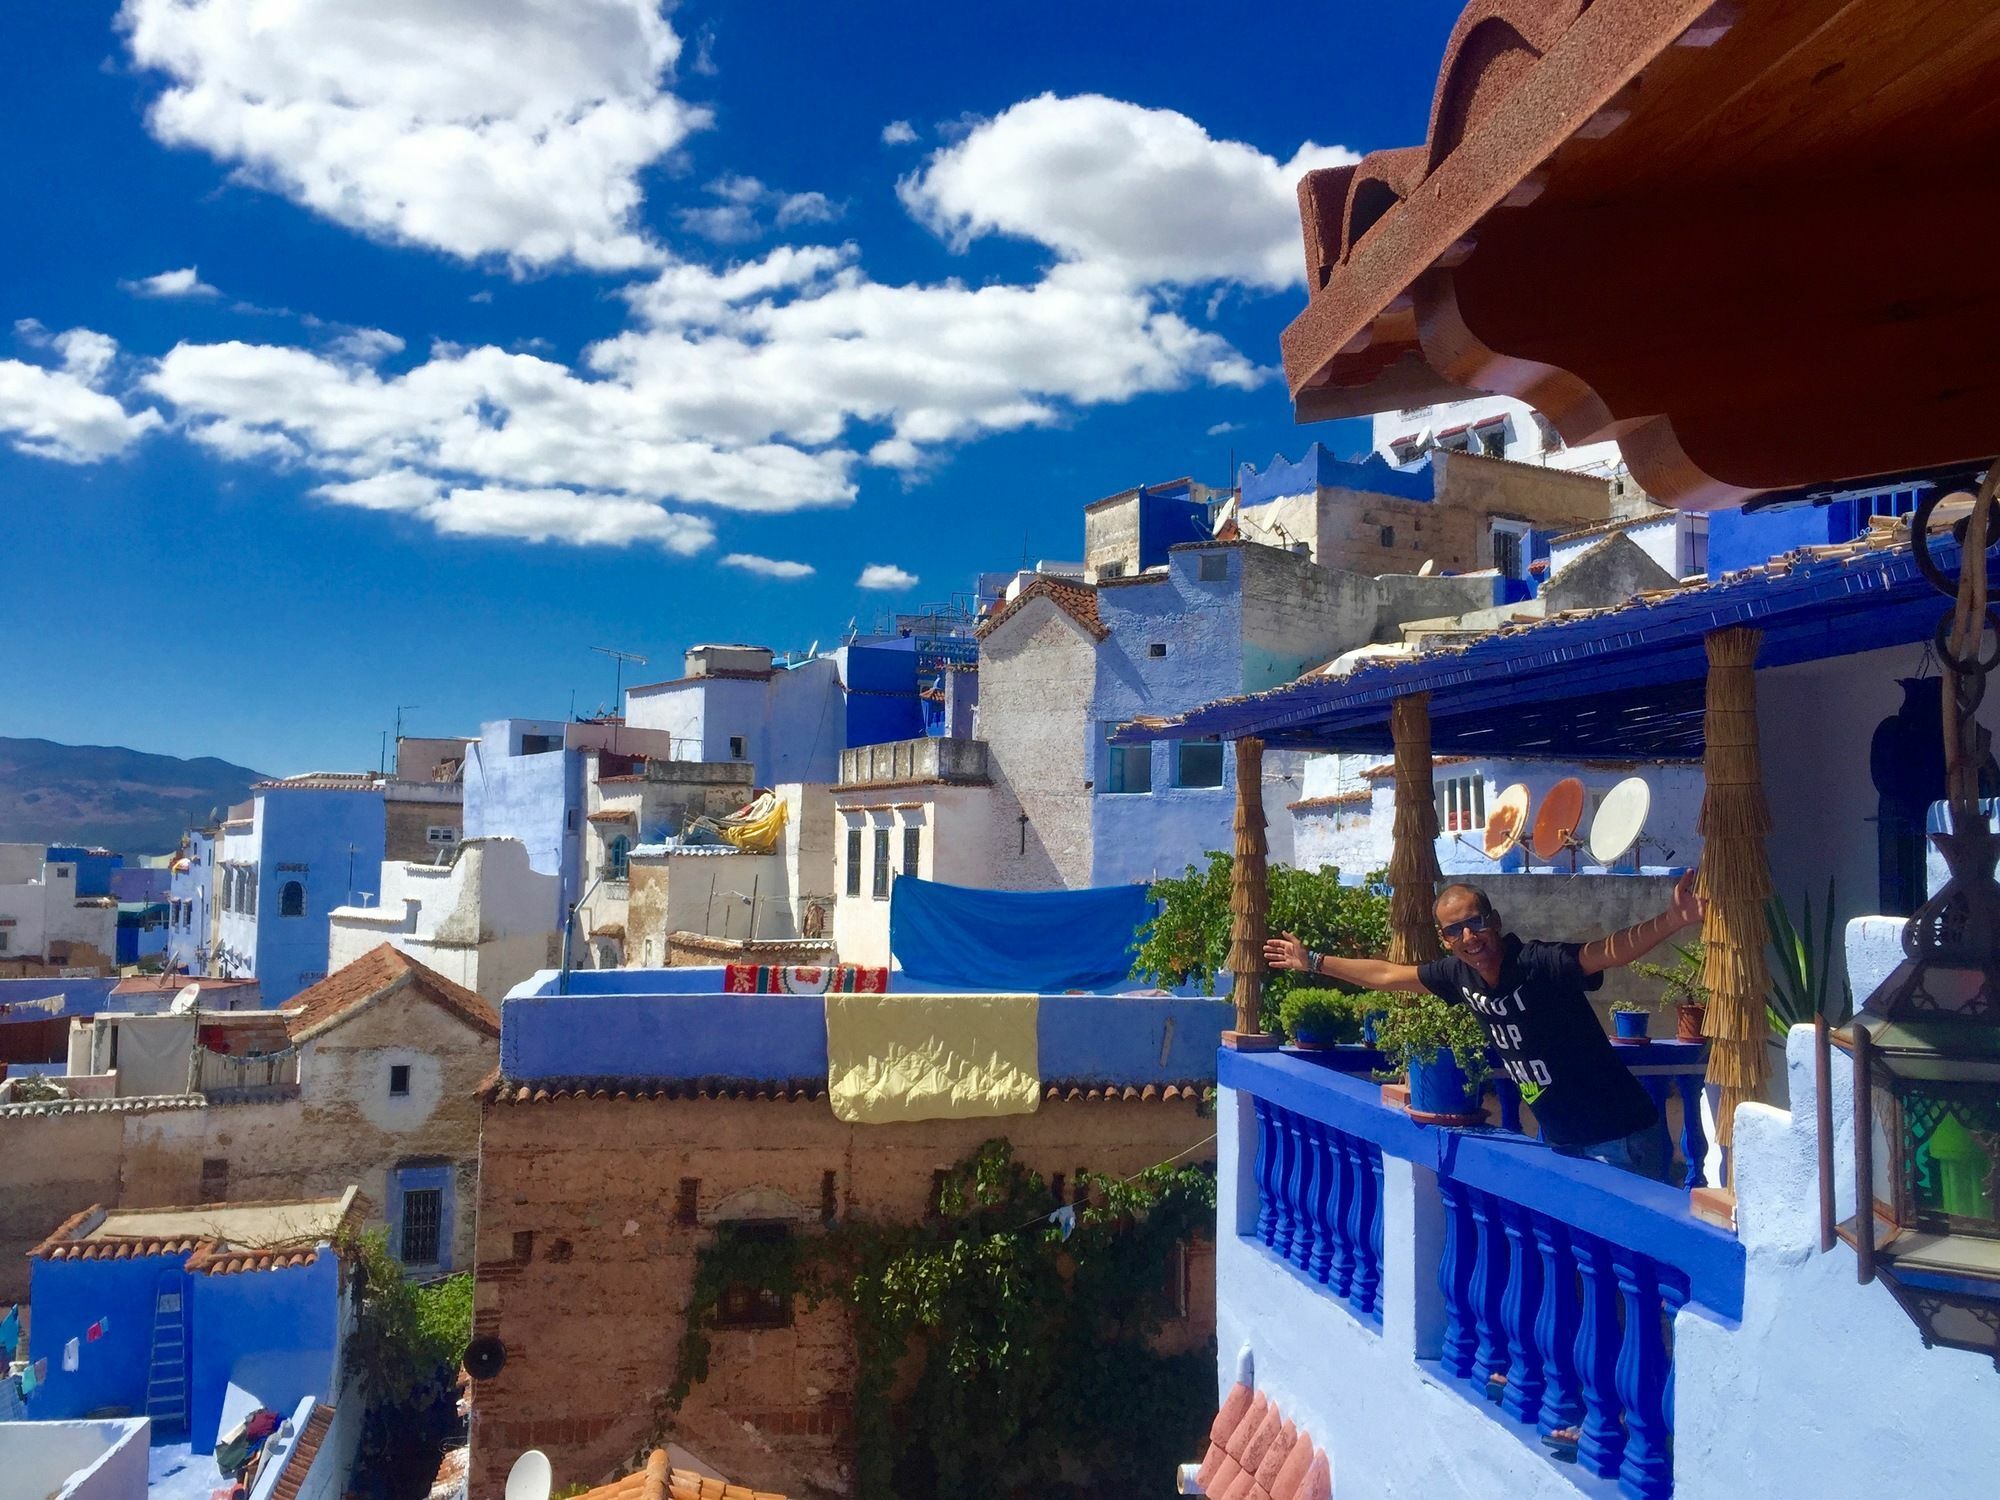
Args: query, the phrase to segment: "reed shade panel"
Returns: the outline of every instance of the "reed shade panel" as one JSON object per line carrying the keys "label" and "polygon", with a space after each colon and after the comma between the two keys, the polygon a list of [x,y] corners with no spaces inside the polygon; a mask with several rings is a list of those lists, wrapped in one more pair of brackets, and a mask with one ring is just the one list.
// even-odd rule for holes
{"label": "reed shade panel", "polygon": [[1232,976],[1237,1031],[1244,1035],[1261,1033],[1261,1001],[1268,908],[1266,823],[1263,805],[1263,742],[1256,737],[1235,740],[1236,788],[1234,823],[1234,855],[1230,900],[1232,922],[1229,966]]}
{"label": "reed shade panel", "polygon": [[[1983,820],[1979,807],[1979,775],[1987,747],[1987,737],[1974,724],[1970,738],[1965,738],[1959,690],[1965,677],[1956,666],[1946,666],[1947,691],[1943,694],[1944,742],[1947,759],[1947,793],[1954,827],[1971,827]],[[1954,604],[1949,646],[1956,661],[1976,661],[1986,623],[1988,594],[1985,568],[1963,565]],[[1967,520],[1961,558],[1983,558],[1989,542],[1989,517],[2000,478],[1999,463],[1984,478]]]}
{"label": "reed shade panel", "polygon": [[1706,1079],[1720,1089],[1716,1136],[1722,1145],[1732,1144],[1734,1111],[1739,1103],[1755,1098],[1768,1077],[1766,1003],[1769,992],[1766,909],[1773,890],[1764,844],[1771,825],[1761,774],[1754,665],[1763,634],[1755,629],[1731,628],[1706,635],[1705,792],[1697,827],[1704,843],[1697,886],[1707,904],[1702,936],[1705,954],[1701,979],[1711,993],[1703,1028],[1711,1043]]}
{"label": "reed shade panel", "polygon": [[1433,907],[1441,875],[1434,844],[1438,834],[1433,777],[1428,693],[1396,698],[1391,707],[1391,727],[1394,750],[1394,808],[1393,843],[1387,875],[1391,888],[1390,962],[1414,965],[1443,956]]}

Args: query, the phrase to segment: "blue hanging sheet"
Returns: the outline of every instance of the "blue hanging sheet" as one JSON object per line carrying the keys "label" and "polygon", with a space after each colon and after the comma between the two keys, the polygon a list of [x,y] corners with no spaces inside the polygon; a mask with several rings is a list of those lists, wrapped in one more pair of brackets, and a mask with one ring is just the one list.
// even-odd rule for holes
{"label": "blue hanging sheet", "polygon": [[890,947],[905,974],[925,981],[999,991],[1048,993],[1115,986],[1130,976],[1135,932],[1152,915],[1153,905],[1143,884],[1048,892],[1015,892],[967,888],[898,875],[891,889]]}

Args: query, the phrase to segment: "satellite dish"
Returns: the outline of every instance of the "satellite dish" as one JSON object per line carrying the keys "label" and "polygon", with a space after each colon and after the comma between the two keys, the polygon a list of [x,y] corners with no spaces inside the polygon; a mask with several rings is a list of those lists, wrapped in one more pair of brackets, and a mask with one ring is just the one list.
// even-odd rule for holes
{"label": "satellite dish", "polygon": [[1435,559],[1426,559],[1418,570],[1417,577],[1430,577],[1435,569]]}
{"label": "satellite dish", "polygon": [[472,1379],[483,1381],[496,1377],[505,1366],[507,1358],[506,1345],[498,1338],[488,1334],[471,1339],[462,1361],[465,1371]]}
{"label": "satellite dish", "polygon": [[1538,858],[1551,862],[1573,843],[1573,836],[1580,823],[1585,799],[1583,783],[1575,777],[1565,777],[1557,782],[1544,797],[1533,826],[1532,848]]}
{"label": "satellite dish", "polygon": [[1593,819],[1588,841],[1592,858],[1608,868],[1625,854],[1639,839],[1650,809],[1650,788],[1644,780],[1635,776],[1621,781],[1606,794]]}
{"label": "satellite dish", "polygon": [[1515,783],[1500,793],[1486,823],[1482,848],[1489,859],[1499,860],[1514,849],[1527,831],[1531,796],[1525,784]]}
{"label": "satellite dish", "polygon": [[168,1014],[177,1015],[185,1015],[194,1011],[198,1006],[201,995],[201,988],[198,983],[190,982],[179,990],[170,1005]]}
{"label": "satellite dish", "polygon": [[548,1500],[552,1488],[553,1476],[551,1464],[545,1454],[536,1449],[528,1449],[518,1458],[510,1471],[505,1488],[505,1500]]}

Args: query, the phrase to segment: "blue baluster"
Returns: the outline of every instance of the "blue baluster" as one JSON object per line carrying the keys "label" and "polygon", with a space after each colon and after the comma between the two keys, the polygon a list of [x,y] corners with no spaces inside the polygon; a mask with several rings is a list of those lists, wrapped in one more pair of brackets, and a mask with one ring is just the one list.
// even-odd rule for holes
{"label": "blue baluster", "polygon": [[1541,1260],[1534,1241],[1529,1211],[1516,1203],[1502,1202],[1498,1205],[1508,1251],[1508,1272],[1502,1299],[1502,1317],[1511,1354],[1506,1370],[1507,1382],[1502,1401],[1503,1410],[1523,1424],[1537,1423],[1546,1382],[1534,1331],[1543,1295]]}
{"label": "blue baluster", "polygon": [[1313,1145],[1317,1161],[1312,1194],[1308,1206],[1315,1225],[1315,1235],[1312,1254],[1306,1269],[1321,1284],[1328,1282],[1342,1226],[1334,1217],[1333,1207],[1338,1193],[1338,1182],[1342,1164],[1338,1145],[1341,1133],[1331,1127],[1316,1124]]}
{"label": "blue baluster", "polygon": [[1618,1475],[1621,1490],[1639,1500],[1662,1500],[1672,1491],[1673,1473],[1664,1403],[1669,1368],[1662,1339],[1662,1305],[1656,1269],[1651,1258],[1622,1246],[1612,1247],[1612,1260],[1624,1310],[1624,1325],[1615,1372],[1617,1388],[1625,1409],[1627,1442]]}
{"label": "blue baluster", "polygon": [[1683,1116],[1680,1146],[1686,1166],[1684,1188],[1706,1187],[1705,1162],[1708,1145],[1702,1117],[1703,1079],[1697,1072],[1677,1075],[1675,1080],[1682,1107]]}
{"label": "blue baluster", "polygon": [[1379,1317],[1382,1305],[1379,1274],[1383,1258],[1385,1210],[1383,1157],[1379,1146],[1365,1142],[1363,1148],[1375,1187],[1375,1208],[1371,1216],[1371,1231],[1367,1245],[1377,1272],[1376,1293],[1370,1311]]}
{"label": "blue baluster", "polygon": [[1532,1214],[1531,1221],[1537,1254],[1541,1264],[1543,1293],[1533,1331],[1545,1381],[1538,1421],[1539,1430],[1545,1435],[1576,1425],[1583,1412],[1574,1360],[1579,1316],[1576,1264],[1571,1255],[1568,1226],[1541,1214]]}
{"label": "blue baluster", "polygon": [[1295,1144],[1295,1159],[1292,1181],[1295,1191],[1295,1217],[1294,1232],[1288,1256],[1292,1263],[1302,1269],[1309,1269],[1317,1241],[1318,1227],[1314,1212],[1316,1203],[1316,1180],[1320,1168],[1322,1127],[1306,1117],[1295,1115],[1289,1121]]}
{"label": "blue baluster", "polygon": [[1277,1216],[1270,1246],[1280,1258],[1287,1258],[1296,1227],[1297,1187],[1293,1179],[1298,1153],[1296,1118],[1289,1109],[1275,1108],[1274,1113],[1275,1161],[1273,1179],[1273,1195]]}
{"label": "blue baluster", "polygon": [[1504,1375],[1510,1359],[1501,1313],[1507,1270],[1506,1242],[1496,1201],[1483,1191],[1467,1188],[1466,1193],[1475,1232],[1475,1254],[1469,1291],[1477,1336],[1473,1381],[1483,1395],[1494,1375]]}
{"label": "blue baluster", "polygon": [[1380,1264],[1375,1252],[1375,1222],[1380,1210],[1380,1195],[1377,1179],[1368,1159],[1366,1144],[1355,1138],[1347,1138],[1349,1171],[1354,1180],[1351,1208],[1347,1221],[1348,1239],[1354,1252],[1354,1270],[1348,1296],[1351,1305],[1366,1315],[1375,1312],[1380,1286]]}
{"label": "blue baluster", "polygon": [[1327,1284],[1336,1295],[1345,1298],[1350,1295],[1356,1264],[1356,1248],[1349,1232],[1353,1202],[1358,1188],[1349,1138],[1344,1132],[1332,1131],[1329,1138],[1330,1156],[1333,1184],[1326,1200],[1328,1223],[1333,1242]]}
{"label": "blue baluster", "polygon": [[1257,1128],[1257,1150],[1255,1168],[1255,1178],[1258,1190],[1258,1210],[1255,1229],[1256,1236],[1268,1246],[1275,1234],[1276,1210],[1274,1180],[1276,1157],[1274,1106],[1264,1098],[1252,1098]]}
{"label": "blue baluster", "polygon": [[1460,1380],[1471,1376],[1477,1343],[1470,1291],[1470,1281],[1475,1237],[1465,1190],[1453,1180],[1440,1176],[1437,1183],[1444,1210],[1444,1244],[1438,1272],[1438,1284],[1445,1316],[1439,1364],[1446,1375]]}
{"label": "blue baluster", "polygon": [[1576,1460],[1586,1471],[1603,1478],[1617,1477],[1626,1439],[1615,1373],[1621,1337],[1618,1319],[1619,1295],[1607,1245],[1589,1234],[1572,1229],[1571,1244],[1580,1277],[1580,1311],[1574,1358],[1584,1407]]}
{"label": "blue baluster", "polygon": [[1689,1286],[1685,1275],[1663,1266],[1658,1268],[1660,1293],[1663,1305],[1663,1333],[1667,1355],[1667,1373],[1662,1403],[1670,1445],[1676,1427],[1675,1406],[1675,1380],[1677,1365],[1675,1354],[1675,1319],[1689,1297]]}

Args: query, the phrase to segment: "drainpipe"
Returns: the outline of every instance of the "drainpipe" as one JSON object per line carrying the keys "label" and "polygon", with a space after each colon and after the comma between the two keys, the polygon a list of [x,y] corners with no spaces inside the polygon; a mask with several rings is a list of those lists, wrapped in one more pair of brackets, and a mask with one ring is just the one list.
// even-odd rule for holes
{"label": "drainpipe", "polygon": [[601,874],[569,908],[565,919],[561,967],[559,975],[558,995],[567,995],[570,969],[573,926],[579,909],[606,877]]}

